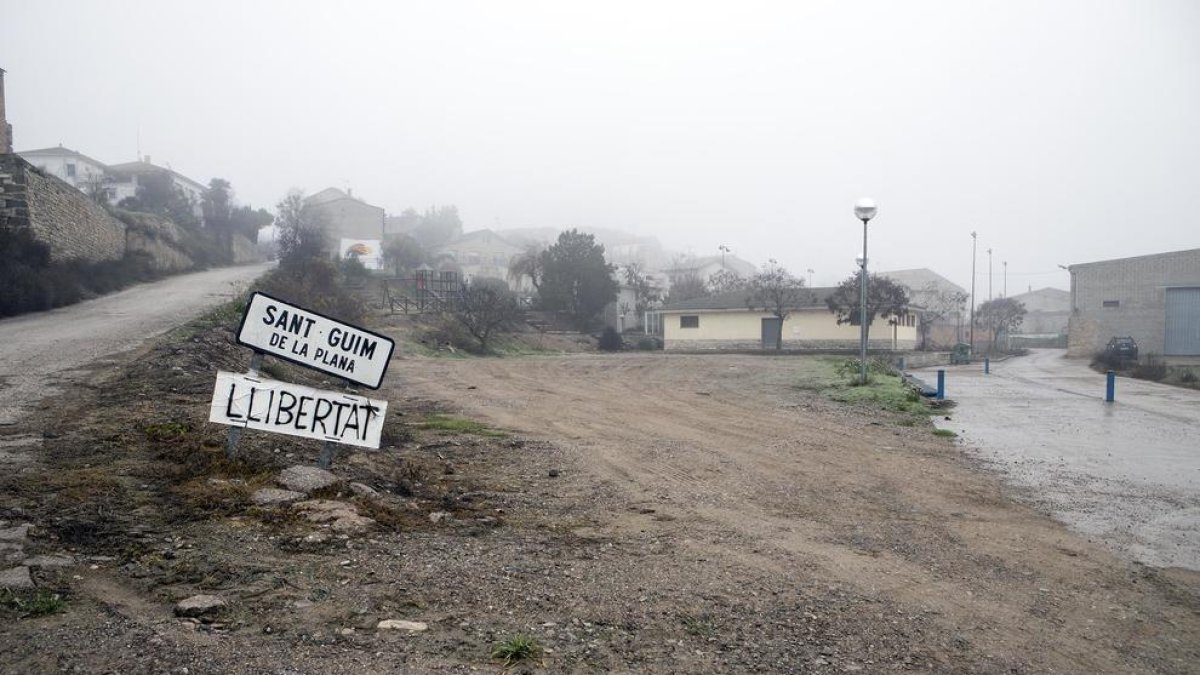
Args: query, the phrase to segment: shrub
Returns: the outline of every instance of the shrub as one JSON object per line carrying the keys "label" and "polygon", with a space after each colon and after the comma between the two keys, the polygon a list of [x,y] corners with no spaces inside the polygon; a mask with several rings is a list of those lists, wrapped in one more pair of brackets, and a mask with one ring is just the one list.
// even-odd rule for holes
{"label": "shrub", "polygon": [[638,350],[649,351],[658,350],[663,348],[663,343],[661,339],[653,336],[644,336],[638,340],[636,345]]}
{"label": "shrub", "polygon": [[624,347],[622,338],[613,327],[606,327],[599,338],[599,349],[603,351],[621,351]]}
{"label": "shrub", "polygon": [[290,303],[295,304],[349,323],[360,323],[367,310],[362,301],[345,288],[341,274],[331,259],[322,257],[294,258],[274,270],[258,282],[256,289]]}

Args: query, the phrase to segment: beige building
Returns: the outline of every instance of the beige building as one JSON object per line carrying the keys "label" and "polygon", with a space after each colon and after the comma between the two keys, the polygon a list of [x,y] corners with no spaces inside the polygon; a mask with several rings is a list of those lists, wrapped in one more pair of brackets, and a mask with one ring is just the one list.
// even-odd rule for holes
{"label": "beige building", "polygon": [[522,248],[489,229],[483,229],[466,233],[454,240],[432,251],[435,258],[451,259],[464,280],[468,282],[475,278],[492,278],[505,280],[517,291],[525,290],[521,284],[528,283],[527,279],[511,280],[508,275],[509,264],[513,258],[522,252]]}
{"label": "beige building", "polygon": [[[664,308],[660,311],[665,349],[711,350],[730,349],[741,350],[774,349],[779,319],[770,312],[750,309],[745,290],[684,301]],[[860,346],[860,330],[858,325],[838,324],[836,315],[827,308],[825,299],[835,288],[817,288],[810,291],[809,301],[791,311],[782,326],[782,349],[851,349]],[[915,348],[917,339],[916,312],[899,317],[876,318],[871,326],[869,345],[872,350],[910,350]]]}
{"label": "beige building", "polygon": [[353,197],[352,193],[335,188],[328,188],[305,198],[305,210],[316,217],[323,224],[331,239],[334,248],[340,239],[382,240],[385,212],[383,208],[369,204],[360,199]]}

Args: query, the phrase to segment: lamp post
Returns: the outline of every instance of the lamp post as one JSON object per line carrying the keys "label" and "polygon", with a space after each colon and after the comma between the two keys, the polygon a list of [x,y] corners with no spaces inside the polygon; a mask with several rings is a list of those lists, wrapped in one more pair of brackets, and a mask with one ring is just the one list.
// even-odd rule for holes
{"label": "lamp post", "polygon": [[812,277],[814,273],[814,270],[810,268],[807,269],[808,277],[808,285],[811,289],[812,285]]}
{"label": "lamp post", "polygon": [[1007,261],[1003,261],[1003,284],[1002,297],[1007,297]]}
{"label": "lamp post", "polygon": [[867,352],[868,332],[867,305],[867,270],[868,266],[867,249],[867,224],[877,213],[877,206],[874,200],[869,198],[862,198],[857,201],[854,208],[855,217],[863,222],[863,252],[860,269],[860,380],[862,385],[867,385]]}
{"label": "lamp post", "polygon": [[976,261],[977,239],[977,233],[972,230],[971,235],[973,241],[972,246],[972,271],[971,294],[971,303],[969,317],[969,338],[970,352],[973,357],[974,351],[974,312],[976,301],[975,289],[976,283]]}

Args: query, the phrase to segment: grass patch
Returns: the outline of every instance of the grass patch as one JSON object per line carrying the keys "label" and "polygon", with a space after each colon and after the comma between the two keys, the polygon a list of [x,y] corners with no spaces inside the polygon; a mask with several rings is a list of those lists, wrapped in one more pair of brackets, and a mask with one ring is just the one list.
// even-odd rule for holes
{"label": "grass patch", "polygon": [[29,618],[54,614],[63,611],[67,604],[60,594],[44,589],[19,590],[0,589],[0,607],[5,613],[20,618]]}
{"label": "grass patch", "polygon": [[680,620],[686,633],[693,636],[706,636],[710,635],[714,632],[714,628],[710,621],[704,616],[699,617],[689,614],[680,615]]}
{"label": "grass patch", "polygon": [[191,430],[190,425],[184,423],[172,421],[164,422],[146,423],[141,425],[141,429],[145,436],[151,441],[160,442],[177,440],[187,435]]}
{"label": "grass patch", "polygon": [[510,666],[522,661],[535,659],[542,654],[542,648],[534,637],[522,634],[517,634],[493,646],[491,654],[492,658],[502,661],[505,666]]}
{"label": "grass patch", "polygon": [[909,387],[897,376],[880,376],[876,375],[865,385],[840,385],[828,388],[826,393],[831,399],[842,402],[869,405],[873,407],[900,413],[914,415],[929,415],[929,410],[918,393]]}
{"label": "grass patch", "polygon": [[432,431],[439,434],[467,434],[493,438],[505,438],[509,434],[492,429],[481,423],[475,421],[448,415],[434,414],[415,424],[418,429]]}
{"label": "grass patch", "polygon": [[940,437],[951,438],[955,438],[959,435],[951,430],[938,428],[932,431],[933,435]]}

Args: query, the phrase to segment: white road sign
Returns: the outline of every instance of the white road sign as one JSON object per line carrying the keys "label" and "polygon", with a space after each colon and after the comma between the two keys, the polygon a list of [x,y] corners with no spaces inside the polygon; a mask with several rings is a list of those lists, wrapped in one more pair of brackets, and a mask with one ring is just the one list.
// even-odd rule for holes
{"label": "white road sign", "polygon": [[210,412],[210,422],[378,449],[388,402],[332,391],[328,391],[241,374],[218,371]]}
{"label": "white road sign", "polygon": [[254,293],[244,316],[237,337],[239,343],[269,354],[376,389],[380,386],[394,350],[394,341],[387,337],[284,302],[262,293]]}

